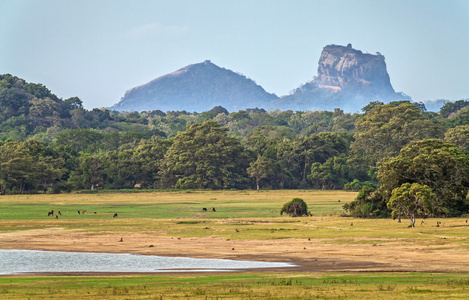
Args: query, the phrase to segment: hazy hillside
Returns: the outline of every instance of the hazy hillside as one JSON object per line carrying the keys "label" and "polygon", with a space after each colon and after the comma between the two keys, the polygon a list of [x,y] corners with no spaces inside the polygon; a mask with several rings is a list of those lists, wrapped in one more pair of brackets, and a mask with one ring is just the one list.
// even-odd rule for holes
{"label": "hazy hillside", "polygon": [[233,71],[219,67],[209,61],[187,66],[174,72],[155,79],[143,85],[128,90],[120,102],[112,106],[110,109],[124,111],[146,111],[151,110],[172,111],[183,110],[191,112],[195,111],[199,112],[208,110],[216,106],[222,106],[231,111],[257,107],[269,110],[332,110],[336,108],[340,108],[347,112],[355,112],[371,101],[380,101],[386,103],[391,101],[410,100],[409,96],[394,91],[387,70],[384,56],[379,53],[375,54],[366,54],[349,46],[329,45],[323,48],[318,64],[317,75],[313,80],[302,85],[295,90],[293,94],[279,98],[275,95],[267,92],[253,81]]}
{"label": "hazy hillside", "polygon": [[204,62],[187,66],[172,73],[160,77],[145,84],[127,91],[119,103],[115,104],[111,109],[129,111],[144,111],[151,110],[172,111],[183,110],[191,112],[202,112],[220,105],[224,107],[229,111],[233,111],[256,107],[265,107],[268,102],[279,97],[275,95],[268,93],[252,80],[230,70],[218,67],[209,60]]}

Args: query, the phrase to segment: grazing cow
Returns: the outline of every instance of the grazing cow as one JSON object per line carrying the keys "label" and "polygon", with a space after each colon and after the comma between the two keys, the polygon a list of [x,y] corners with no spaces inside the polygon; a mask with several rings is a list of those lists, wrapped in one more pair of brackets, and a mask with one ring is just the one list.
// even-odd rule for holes
{"label": "grazing cow", "polygon": [[82,214],[85,214],[86,212],[86,210],[83,210]]}
{"label": "grazing cow", "polygon": [[62,216],[60,211],[58,211],[58,213],[61,217]]}
{"label": "grazing cow", "polygon": [[113,218],[119,217],[118,216],[118,214],[116,212],[113,216]]}
{"label": "grazing cow", "polygon": [[55,219],[58,219],[58,215],[55,215]]}
{"label": "grazing cow", "polygon": [[78,214],[80,214],[80,210],[78,210]]}
{"label": "grazing cow", "polygon": [[211,211],[215,212],[216,211],[214,207],[209,208],[211,209]]}
{"label": "grazing cow", "polygon": [[422,219],[421,224],[421,225],[425,224],[425,223]]}
{"label": "grazing cow", "polygon": [[206,211],[207,211],[207,208],[204,208],[201,210]]}
{"label": "grazing cow", "polygon": [[53,215],[54,215],[54,211],[53,210],[49,212],[48,211],[48,216]]}

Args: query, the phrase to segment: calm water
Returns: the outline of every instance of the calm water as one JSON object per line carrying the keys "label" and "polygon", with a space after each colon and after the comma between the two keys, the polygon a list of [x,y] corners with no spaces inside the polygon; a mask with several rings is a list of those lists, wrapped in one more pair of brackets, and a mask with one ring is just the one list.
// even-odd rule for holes
{"label": "calm water", "polygon": [[0,275],[8,275],[26,273],[59,272],[154,272],[177,271],[206,271],[225,271],[241,269],[264,268],[274,268],[291,267],[296,265],[287,263],[265,262],[242,261],[223,259],[202,259],[182,257],[168,257],[126,254],[94,253],[69,252],[49,251],[21,250],[0,250]]}

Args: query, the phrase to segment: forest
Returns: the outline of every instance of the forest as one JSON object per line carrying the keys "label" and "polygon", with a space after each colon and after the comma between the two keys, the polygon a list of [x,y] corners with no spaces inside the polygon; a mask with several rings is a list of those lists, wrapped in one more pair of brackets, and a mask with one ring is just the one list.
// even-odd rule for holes
{"label": "forest", "polygon": [[[339,108],[329,111],[266,111],[260,107],[230,113],[220,105],[206,112],[167,111],[122,112],[103,109],[85,110],[79,98],[60,99],[42,84],[30,83],[9,74],[0,76],[0,194],[25,193],[57,193],[86,190],[157,189],[340,189],[360,191],[356,201],[343,206],[350,215],[361,217],[384,217],[406,215],[434,215],[455,216],[469,213],[469,101],[462,100],[447,103],[437,112],[429,112],[421,102],[397,101],[385,104],[379,101],[371,102],[358,113],[345,113]],[[411,201],[415,207],[407,212],[410,204],[405,201]]]}

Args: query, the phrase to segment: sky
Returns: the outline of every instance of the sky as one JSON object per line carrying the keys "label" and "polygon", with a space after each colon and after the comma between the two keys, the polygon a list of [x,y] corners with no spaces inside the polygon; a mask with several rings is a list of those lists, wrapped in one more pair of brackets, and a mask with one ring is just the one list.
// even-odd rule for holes
{"label": "sky", "polygon": [[0,0],[0,74],[11,74],[31,82],[44,84],[60,98],[80,97],[86,109],[108,107],[119,102],[125,91],[191,64],[210,60],[216,65],[240,73],[253,80],[268,92],[283,96],[303,84],[312,80],[317,73],[318,60],[323,47],[330,44],[343,45],[352,44],[353,48],[372,54],[379,52],[385,56],[391,83],[396,91],[406,93],[415,101],[442,99],[455,100],[469,98],[469,0],[227,0]]}

